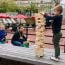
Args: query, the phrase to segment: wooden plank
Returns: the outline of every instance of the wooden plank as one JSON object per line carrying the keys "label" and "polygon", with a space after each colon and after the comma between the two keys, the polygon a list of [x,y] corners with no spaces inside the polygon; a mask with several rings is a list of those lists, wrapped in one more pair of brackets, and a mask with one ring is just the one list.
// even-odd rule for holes
{"label": "wooden plank", "polygon": [[14,46],[9,44],[3,44],[1,45],[0,46],[0,57],[3,58],[12,60],[17,61],[28,63],[35,65],[65,65],[65,54],[61,53],[62,60],[61,61],[57,63],[58,62],[54,62],[50,60],[50,56],[52,55],[52,51],[54,54],[54,50],[52,49],[45,49],[45,53],[43,58],[39,58],[35,56],[34,47],[35,46],[30,46],[29,48],[21,47]]}
{"label": "wooden plank", "polygon": [[46,62],[42,62],[44,61],[38,59],[38,58],[35,57],[34,48],[35,47],[30,46],[32,47],[27,48],[14,46],[5,44],[1,45],[0,46],[0,57],[8,59],[22,62],[29,63],[36,65],[51,65],[51,63]]}

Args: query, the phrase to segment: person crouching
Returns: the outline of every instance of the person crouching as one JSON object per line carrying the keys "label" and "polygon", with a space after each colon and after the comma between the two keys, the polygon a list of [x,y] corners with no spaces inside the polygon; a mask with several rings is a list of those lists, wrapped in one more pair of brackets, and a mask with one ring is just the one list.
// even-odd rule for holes
{"label": "person crouching", "polygon": [[15,32],[13,36],[11,41],[13,45],[18,46],[22,46],[25,41],[27,41],[27,39],[24,35],[23,32],[24,28],[21,26],[19,26],[18,29],[19,30]]}

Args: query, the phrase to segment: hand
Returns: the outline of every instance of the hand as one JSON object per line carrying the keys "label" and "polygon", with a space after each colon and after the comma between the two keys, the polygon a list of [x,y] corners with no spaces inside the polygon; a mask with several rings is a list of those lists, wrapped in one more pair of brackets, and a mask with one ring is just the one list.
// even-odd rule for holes
{"label": "hand", "polygon": [[40,12],[40,14],[45,15],[45,13],[44,12]]}
{"label": "hand", "polygon": [[27,40],[27,44],[28,43],[31,41]]}
{"label": "hand", "polygon": [[26,44],[28,42],[26,41],[23,43]]}
{"label": "hand", "polygon": [[30,43],[29,42],[29,41],[25,41],[24,44]]}
{"label": "hand", "polygon": [[30,39],[27,39],[27,42],[30,42]]}

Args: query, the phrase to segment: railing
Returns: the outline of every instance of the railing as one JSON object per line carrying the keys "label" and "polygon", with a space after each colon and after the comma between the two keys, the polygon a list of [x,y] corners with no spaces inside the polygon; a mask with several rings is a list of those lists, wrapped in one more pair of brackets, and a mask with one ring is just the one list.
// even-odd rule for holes
{"label": "railing", "polygon": [[[27,26],[23,28],[27,29],[26,30],[26,33],[25,34],[28,39],[28,35],[35,35],[37,34],[32,34],[34,33],[30,34],[28,32],[31,27],[33,30],[33,27]],[[64,54],[65,52],[65,44],[61,45],[63,44],[59,45],[64,47]],[[44,36],[48,37],[52,37],[53,36],[47,35]],[[52,45],[54,44],[49,43],[45,43],[45,44]],[[34,43],[36,42],[34,41],[29,41]],[[5,39],[8,40],[12,40],[10,39]],[[65,30],[64,28],[63,30]],[[63,38],[65,38],[64,36]],[[49,29],[49,28],[48,27],[48,29]]]}
{"label": "railing", "polygon": [[[27,29],[26,34],[28,38],[28,35],[36,35],[32,33],[33,34],[28,34],[28,30]],[[64,54],[65,52],[65,43],[64,45],[60,45],[60,46],[64,46]],[[48,37],[52,37],[53,36],[47,35],[44,36]],[[31,27],[26,27],[26,29],[33,28]],[[53,45],[54,44],[46,43],[45,44]],[[32,41],[30,42],[34,42],[36,41]],[[64,28],[63,30],[65,30]],[[63,38],[65,38],[64,36]],[[48,27],[48,29],[49,29],[49,28]]]}

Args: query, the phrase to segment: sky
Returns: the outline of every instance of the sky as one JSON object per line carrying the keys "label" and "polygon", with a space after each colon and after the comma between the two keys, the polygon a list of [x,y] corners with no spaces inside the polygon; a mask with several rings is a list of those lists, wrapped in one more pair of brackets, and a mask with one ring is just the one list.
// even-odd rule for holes
{"label": "sky", "polygon": [[61,0],[61,3],[64,4],[65,4],[65,0]]}
{"label": "sky", "polygon": [[65,7],[65,0],[62,0],[60,3],[63,7],[64,9]]}

